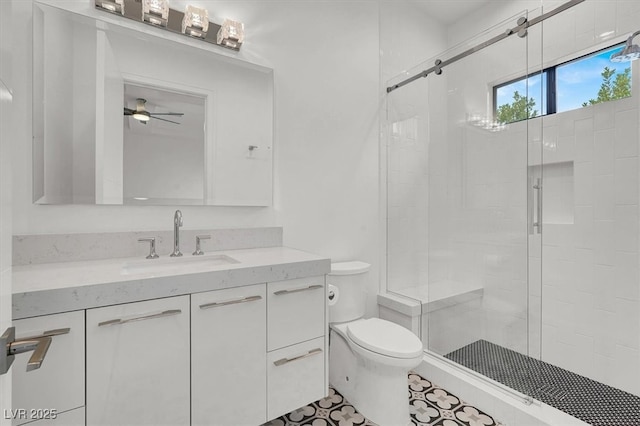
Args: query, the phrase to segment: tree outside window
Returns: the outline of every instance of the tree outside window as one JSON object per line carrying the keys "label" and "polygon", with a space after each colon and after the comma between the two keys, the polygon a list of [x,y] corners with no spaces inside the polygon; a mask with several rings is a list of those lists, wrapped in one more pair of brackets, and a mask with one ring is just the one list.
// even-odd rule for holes
{"label": "tree outside window", "polygon": [[609,59],[611,55],[621,50],[625,44],[620,44],[592,54],[552,67],[533,75],[526,76],[502,85],[494,87],[495,111],[495,121],[505,124],[528,119],[551,113],[567,111],[601,103],[631,97],[632,77],[630,64],[612,63]]}

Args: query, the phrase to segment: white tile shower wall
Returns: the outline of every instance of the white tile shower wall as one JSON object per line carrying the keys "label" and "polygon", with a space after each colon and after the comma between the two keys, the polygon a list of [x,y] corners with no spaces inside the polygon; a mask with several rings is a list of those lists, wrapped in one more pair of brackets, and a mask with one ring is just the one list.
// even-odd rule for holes
{"label": "white tile shower wall", "polygon": [[[565,126],[566,137],[574,139],[575,166],[574,183],[576,189],[574,204],[575,220],[573,224],[545,223],[542,253],[542,358],[546,361],[640,396],[640,386],[637,379],[640,375],[640,286],[638,279],[638,249],[639,243],[638,220],[638,184],[639,172],[637,150],[640,119],[638,108],[630,106],[630,101],[638,104],[640,79],[634,68],[633,98],[596,105],[580,110],[561,113],[556,119]],[[607,132],[607,138],[603,138],[602,132]]]}
{"label": "white tile shower wall", "polygon": [[[542,323],[542,359],[559,366],[640,396],[640,296],[640,282],[638,276],[639,218],[638,214],[639,180],[638,154],[640,117],[640,68],[633,62],[633,95],[629,98],[570,111],[543,118],[545,135],[549,133],[557,134],[557,145],[544,145],[542,156],[544,165],[572,160],[574,169],[573,223],[554,223],[547,217],[542,239],[542,286],[541,311],[531,310],[534,314],[540,312],[542,317],[532,317],[533,321]],[[610,44],[636,30],[640,21],[640,7],[636,1],[584,2],[561,19],[552,19],[545,25],[543,61],[550,62]],[[548,215],[549,209],[545,207],[544,216]]]}
{"label": "white tile shower wall", "polygon": [[388,256],[387,271],[388,289],[398,291],[408,287],[414,287],[427,282],[427,199],[428,192],[427,167],[427,145],[426,141],[427,121],[417,116],[401,119],[390,124],[387,152],[388,158],[388,181],[387,185],[388,203],[388,237],[387,246]]}

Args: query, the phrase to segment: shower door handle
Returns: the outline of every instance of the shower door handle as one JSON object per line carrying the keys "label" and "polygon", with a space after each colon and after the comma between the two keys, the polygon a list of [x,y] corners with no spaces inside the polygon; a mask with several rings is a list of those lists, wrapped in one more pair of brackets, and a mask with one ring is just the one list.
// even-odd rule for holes
{"label": "shower door handle", "polygon": [[535,183],[531,188],[536,191],[536,195],[535,200],[536,204],[535,211],[535,216],[533,219],[532,227],[536,229],[536,233],[539,234],[542,232],[542,185],[541,178],[536,178]]}

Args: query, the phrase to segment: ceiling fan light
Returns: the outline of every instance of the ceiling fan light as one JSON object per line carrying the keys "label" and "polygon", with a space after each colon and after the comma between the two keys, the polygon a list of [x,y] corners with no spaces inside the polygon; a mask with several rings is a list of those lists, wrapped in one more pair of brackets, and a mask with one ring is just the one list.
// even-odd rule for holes
{"label": "ceiling fan light", "polygon": [[148,112],[146,111],[135,111],[132,115],[133,118],[139,121],[141,121],[145,122],[150,120],[150,116]]}

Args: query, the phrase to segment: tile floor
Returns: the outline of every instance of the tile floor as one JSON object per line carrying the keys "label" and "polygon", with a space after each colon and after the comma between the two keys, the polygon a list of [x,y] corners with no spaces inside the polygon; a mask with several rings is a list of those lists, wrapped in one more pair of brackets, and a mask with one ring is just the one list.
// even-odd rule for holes
{"label": "tile floor", "polygon": [[[409,373],[408,378],[408,400],[412,424],[418,426],[502,426],[498,422],[482,411],[464,402],[454,395],[432,383],[426,379],[415,373]],[[292,412],[269,422],[263,426],[297,426],[301,425],[320,426],[370,426],[376,424],[364,418],[346,399],[331,387],[328,396],[320,400]],[[402,426],[400,425],[379,425],[383,426]]]}
{"label": "tile floor", "polygon": [[519,353],[484,340],[479,340],[446,355],[446,357],[458,363],[571,415],[593,426],[640,426],[640,397],[631,394],[534,358]]}

